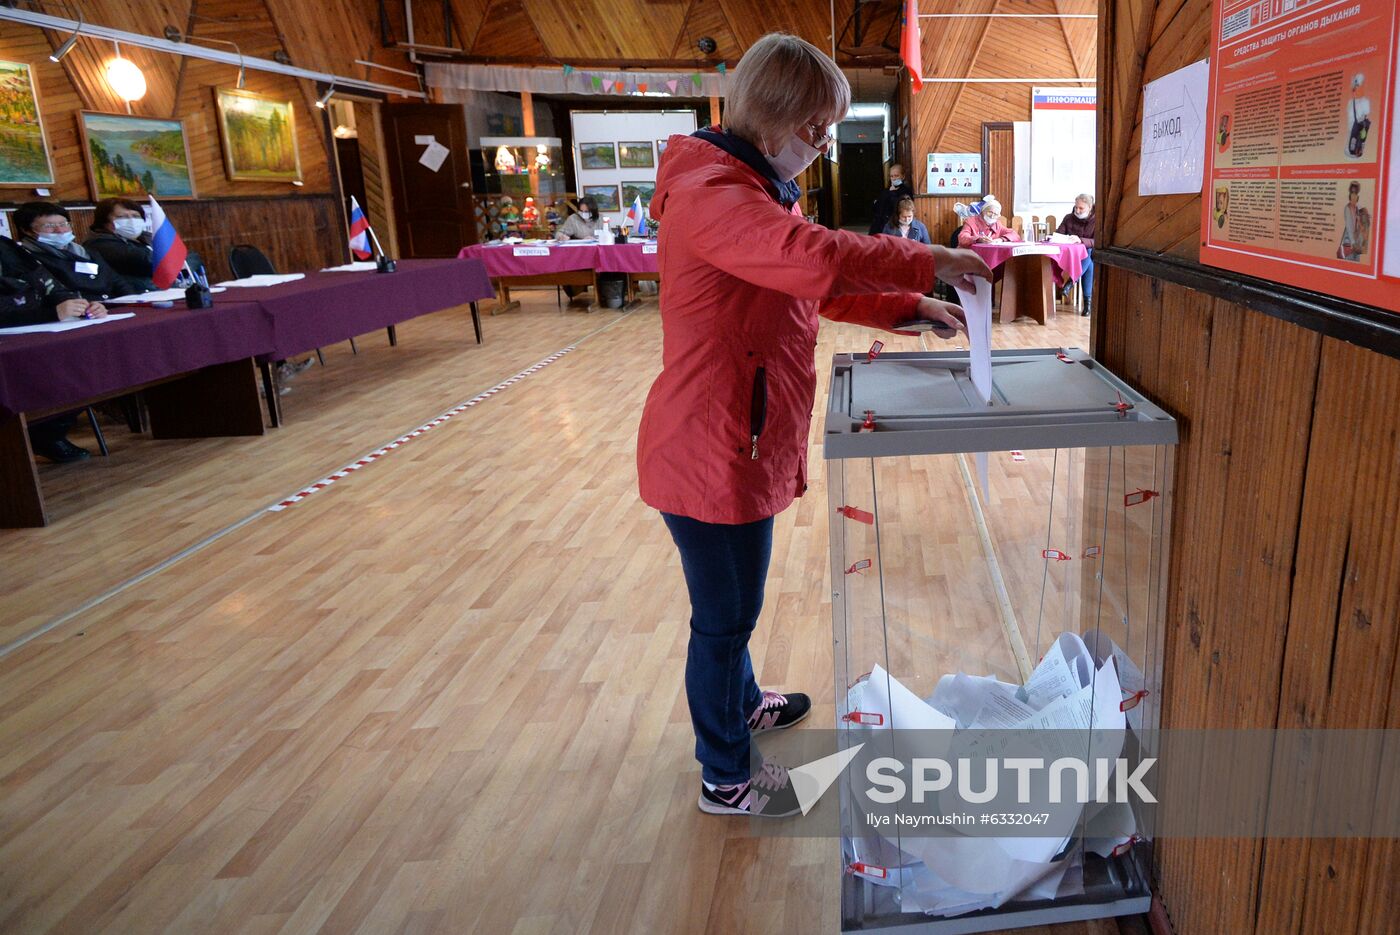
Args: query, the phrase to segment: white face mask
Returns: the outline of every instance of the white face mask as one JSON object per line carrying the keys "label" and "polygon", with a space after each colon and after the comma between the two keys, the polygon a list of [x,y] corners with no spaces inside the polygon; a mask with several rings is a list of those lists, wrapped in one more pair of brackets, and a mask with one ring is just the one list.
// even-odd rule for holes
{"label": "white face mask", "polygon": [[999,218],[999,214],[984,214],[983,217],[984,222],[989,226],[995,225]]}
{"label": "white face mask", "polygon": [[907,219],[900,218],[898,223],[901,228],[906,228],[910,227],[913,218]]}
{"label": "white face mask", "polygon": [[75,235],[71,231],[62,233],[42,234],[36,238],[41,243],[60,248],[65,247],[74,241]]}
{"label": "white face mask", "polygon": [[589,220],[592,216],[591,211],[585,209],[578,212],[581,218],[585,220]]}
{"label": "white face mask", "polygon": [[1074,210],[1074,215],[1080,219],[1086,219],[1089,213],[1088,209],[1082,208],[1076,206]]}
{"label": "white face mask", "polygon": [[139,218],[124,217],[112,220],[112,227],[117,234],[128,239],[137,239],[144,231],[144,221]]}
{"label": "white face mask", "polygon": [[774,155],[768,155],[767,159],[777,178],[784,182],[792,181],[822,153],[794,134],[790,138],[782,150]]}
{"label": "white face mask", "polygon": [[901,177],[891,177],[890,181],[890,185],[891,189],[896,189],[902,184],[903,180]]}

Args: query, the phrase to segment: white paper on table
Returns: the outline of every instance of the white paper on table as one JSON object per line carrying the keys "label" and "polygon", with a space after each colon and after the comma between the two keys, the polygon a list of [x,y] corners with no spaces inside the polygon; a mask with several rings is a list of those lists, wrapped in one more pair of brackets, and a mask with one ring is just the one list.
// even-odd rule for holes
{"label": "white paper on table", "polygon": [[433,172],[438,173],[450,152],[447,147],[433,139],[426,147],[418,162]]}
{"label": "white paper on table", "polygon": [[1079,242],[1078,238],[1072,235],[1063,234],[1056,232],[1050,234],[1048,242],[1054,244],[1063,244]]}
{"label": "white paper on table", "polygon": [[[138,294],[117,297],[104,300],[104,305],[115,305],[148,303],[183,300],[187,292],[182,288],[171,288],[171,289],[151,291]],[[226,291],[225,287],[216,286],[210,288],[210,293],[218,293]]]}
{"label": "white paper on table", "polygon": [[114,313],[103,317],[88,319],[76,319],[57,322],[51,322],[29,325],[0,328],[0,335],[16,335],[34,333],[48,333],[69,331],[118,320],[134,317],[134,313]]}
{"label": "white paper on table", "polygon": [[372,260],[370,261],[357,261],[342,265],[324,268],[320,271],[328,272],[374,271],[377,267],[377,263]]}
{"label": "white paper on table", "polygon": [[264,287],[304,279],[305,273],[290,273],[288,274],[260,274],[233,280],[226,281],[216,284],[220,287]]}

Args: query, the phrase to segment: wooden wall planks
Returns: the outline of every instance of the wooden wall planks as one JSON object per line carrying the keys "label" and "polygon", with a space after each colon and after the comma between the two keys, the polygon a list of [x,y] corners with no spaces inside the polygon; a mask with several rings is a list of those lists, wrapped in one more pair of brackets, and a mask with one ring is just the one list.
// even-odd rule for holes
{"label": "wooden wall planks", "polygon": [[[1386,505],[1400,496],[1400,477],[1379,467],[1400,461],[1400,362],[1175,284],[1101,264],[1101,309],[1095,338],[1096,356],[1174,415],[1180,421],[1164,663],[1163,725],[1176,728],[1394,727],[1400,716],[1395,699],[1400,619],[1400,534]],[[1226,839],[1160,841],[1160,893],[1177,932],[1257,932],[1386,931],[1393,921],[1381,905],[1400,856],[1395,841],[1263,841]],[[1196,799],[1216,793],[1210,777],[1170,775],[1163,809],[1190,809]],[[1263,795],[1238,807],[1261,809]],[[1357,404],[1357,386],[1368,387],[1364,404]]]}

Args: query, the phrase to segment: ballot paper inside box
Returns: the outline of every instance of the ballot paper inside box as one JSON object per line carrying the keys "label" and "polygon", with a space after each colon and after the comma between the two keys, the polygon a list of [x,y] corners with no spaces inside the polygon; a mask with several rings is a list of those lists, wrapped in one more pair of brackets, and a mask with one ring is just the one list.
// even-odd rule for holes
{"label": "ballot paper inside box", "polygon": [[[842,749],[865,745],[840,778],[843,929],[978,932],[1146,911],[1149,906],[1154,805],[1142,801],[1070,803],[1038,830],[918,829],[871,817],[904,807],[872,804],[868,759],[885,754],[907,765],[941,743],[950,761],[1042,747],[1048,760],[1063,752],[1117,764],[1103,778],[1112,786],[1152,760],[1160,691],[1160,650],[1176,425],[1172,418],[1080,351],[1054,349],[990,353],[991,403],[977,387],[967,352],[835,356],[824,429],[828,481],[837,726]],[[957,795],[943,792],[942,812],[958,811]]]}

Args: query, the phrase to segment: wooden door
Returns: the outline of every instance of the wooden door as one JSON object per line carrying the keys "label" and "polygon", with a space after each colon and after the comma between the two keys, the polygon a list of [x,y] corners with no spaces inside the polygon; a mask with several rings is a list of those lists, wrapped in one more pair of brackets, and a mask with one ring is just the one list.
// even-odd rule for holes
{"label": "wooden door", "polygon": [[[461,106],[405,103],[382,106],[384,140],[390,168],[397,238],[402,257],[453,257],[464,246],[477,242],[472,185],[464,114]],[[448,155],[436,170],[420,161],[430,148],[430,140],[447,147]]]}
{"label": "wooden door", "polygon": [[985,174],[985,189],[983,194],[994,194],[1003,207],[1003,212],[1008,218],[1015,213],[1015,194],[1014,190],[1015,166],[1014,128],[1011,123],[983,123],[983,154]]}

